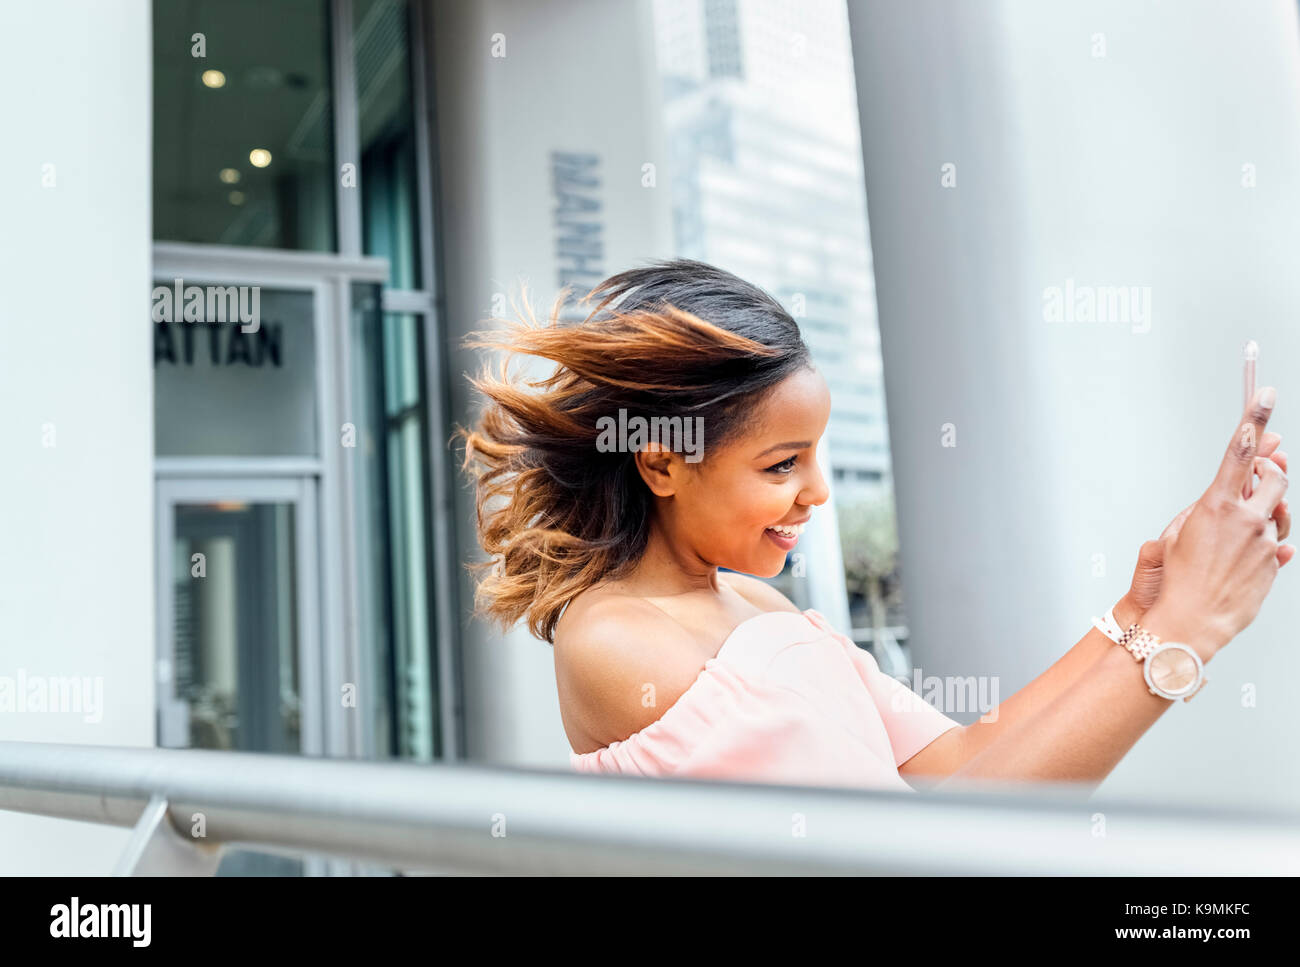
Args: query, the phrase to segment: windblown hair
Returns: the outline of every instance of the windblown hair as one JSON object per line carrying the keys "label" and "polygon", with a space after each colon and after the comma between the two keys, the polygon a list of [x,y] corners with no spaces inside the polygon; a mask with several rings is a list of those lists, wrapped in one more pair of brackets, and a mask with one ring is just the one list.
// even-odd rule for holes
{"label": "windblown hair", "polygon": [[[484,572],[476,591],[476,610],[507,628],[525,616],[532,635],[553,644],[555,626],[567,604],[585,589],[626,574],[645,553],[655,504],[629,452],[602,452],[597,445],[601,417],[617,418],[620,409],[649,421],[657,417],[702,418],[709,442],[703,459],[743,428],[760,397],[812,360],[795,321],[772,295],[724,270],[690,259],[660,260],[607,278],[578,302],[602,299],[582,322],[561,320],[568,286],[557,297],[548,324],[537,323],[525,296],[523,317],[496,332],[471,334],[468,346],[506,351],[496,378],[485,371],[470,383],[488,399],[476,429],[457,428],[456,436],[465,440],[464,468],[475,478],[478,537],[490,560],[469,565]],[[556,363],[551,376],[526,381],[508,374],[512,354],[540,357]]]}

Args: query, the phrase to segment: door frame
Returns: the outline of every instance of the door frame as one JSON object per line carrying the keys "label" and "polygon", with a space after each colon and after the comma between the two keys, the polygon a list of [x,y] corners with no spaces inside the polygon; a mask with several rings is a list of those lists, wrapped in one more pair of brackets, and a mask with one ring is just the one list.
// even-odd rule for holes
{"label": "door frame", "polygon": [[[153,247],[152,285],[172,284],[177,277],[187,282],[261,286],[269,289],[307,291],[313,296],[318,457],[154,457],[156,482],[174,479],[265,478],[297,473],[315,480],[317,548],[315,623],[318,630],[321,687],[331,694],[322,695],[321,754],[342,757],[373,756],[373,739],[369,716],[345,715],[334,688],[324,683],[353,683],[365,702],[364,664],[359,635],[360,596],[352,522],[357,519],[356,485],[351,464],[335,441],[353,409],[351,341],[348,336],[353,282],[384,283],[390,273],[387,259],[212,245],[156,242]],[[160,623],[159,634],[167,633],[168,626]]]}

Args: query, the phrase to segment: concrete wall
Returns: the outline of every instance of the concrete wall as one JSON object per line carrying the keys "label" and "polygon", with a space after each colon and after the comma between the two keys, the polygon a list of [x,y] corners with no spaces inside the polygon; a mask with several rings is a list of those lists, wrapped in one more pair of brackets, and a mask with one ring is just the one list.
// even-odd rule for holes
{"label": "concrete wall", "polygon": [[[574,261],[559,250],[553,151],[596,155],[595,188],[566,187],[601,207],[584,219],[599,223],[601,246],[589,265],[594,275],[574,282],[577,297],[597,281],[644,259],[671,256],[670,198],[662,155],[650,4],[645,0],[617,4],[588,0],[536,4],[515,0],[454,0],[432,4],[442,205],[440,220],[445,278],[444,320],[452,363],[452,413],[464,414],[472,404],[464,374],[479,371],[481,352],[460,349],[461,338],[492,315],[512,315],[509,298],[526,292],[538,316],[545,316]],[[569,748],[560,719],[551,646],[530,637],[521,627],[506,635],[474,619],[465,623],[463,669],[468,758],[494,763],[568,769]],[[473,521],[472,493],[458,475],[457,514],[460,560],[482,559],[474,534],[463,522]],[[472,584],[462,573],[461,601],[472,601]],[[654,186],[644,183],[646,163],[657,166]]]}
{"label": "concrete wall", "polygon": [[[1208,486],[1242,410],[1240,349],[1250,337],[1261,345],[1259,380],[1280,390],[1273,428],[1286,433],[1300,404],[1295,368],[1300,310],[1300,51],[1295,4],[1286,0],[1229,5],[1205,0],[1165,3],[1119,0],[851,3],[850,7],[906,588],[919,664],[926,675],[999,675],[1002,698],[1020,688],[1071,646],[1128,587],[1138,548]],[[1296,669],[1293,629],[1300,612],[1294,563],[1283,570],[1257,621],[1212,662],[1201,695],[1168,711],[1103,785],[1104,793],[1246,804],[1300,800],[1300,769],[1288,743],[1299,722],[1287,689]],[[1148,321],[1052,323],[1044,317],[1044,292],[1074,286],[1136,286],[1152,294]],[[957,446],[942,447],[942,426],[954,424]],[[955,165],[956,186],[942,184],[946,164]],[[1253,686],[1255,708],[1242,701]]]}
{"label": "concrete wall", "polygon": [[[4,90],[4,148],[0,155],[4,231],[0,233],[0,410],[5,469],[0,478],[0,672],[11,690],[7,704],[0,684],[0,740],[150,746],[154,737],[153,656],[152,379],[148,306],[151,224],[151,7],[148,0],[52,0],[0,7],[0,90]],[[0,812],[0,874],[106,873],[127,840],[127,830]],[[26,697],[34,680],[77,676],[102,686],[102,710],[36,711],[13,693],[21,678]]]}

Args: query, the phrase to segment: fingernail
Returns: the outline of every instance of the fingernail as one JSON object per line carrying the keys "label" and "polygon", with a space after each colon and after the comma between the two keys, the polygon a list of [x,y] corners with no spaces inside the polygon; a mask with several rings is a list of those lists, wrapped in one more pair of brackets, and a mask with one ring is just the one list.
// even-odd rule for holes
{"label": "fingernail", "polygon": [[1258,403],[1262,408],[1270,410],[1274,407],[1276,398],[1276,390],[1272,387],[1267,387],[1260,391],[1258,398]]}

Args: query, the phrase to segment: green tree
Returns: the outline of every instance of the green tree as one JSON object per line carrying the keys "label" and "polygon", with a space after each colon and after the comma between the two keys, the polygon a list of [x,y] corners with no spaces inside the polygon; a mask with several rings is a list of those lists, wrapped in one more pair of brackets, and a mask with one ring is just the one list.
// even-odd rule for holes
{"label": "green tree", "polygon": [[874,642],[881,643],[883,630],[888,624],[888,608],[902,606],[898,582],[889,580],[895,576],[899,565],[899,551],[893,491],[884,491],[879,497],[838,505],[840,537],[847,591],[862,595],[869,606]]}

